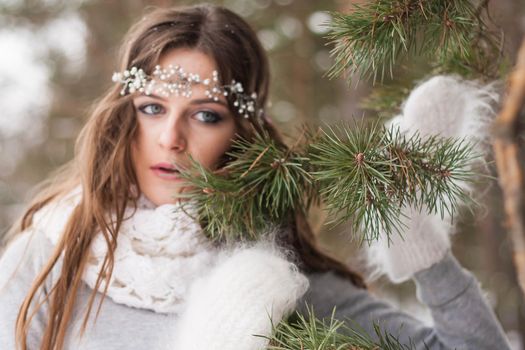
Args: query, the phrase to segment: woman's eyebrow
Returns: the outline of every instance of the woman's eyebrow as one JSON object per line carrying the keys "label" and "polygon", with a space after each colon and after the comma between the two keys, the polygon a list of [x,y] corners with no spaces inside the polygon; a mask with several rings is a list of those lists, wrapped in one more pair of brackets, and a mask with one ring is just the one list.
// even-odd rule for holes
{"label": "woman's eyebrow", "polygon": [[218,104],[225,107],[229,107],[228,106],[225,101],[221,100],[215,100],[211,98],[206,98],[202,99],[195,99],[190,101],[190,104],[194,105],[197,104],[204,104],[211,103]]}
{"label": "woman's eyebrow", "polygon": [[[226,102],[222,100],[215,100],[212,98],[204,98],[200,99],[194,99],[190,101],[190,104],[194,105],[211,103],[218,104],[227,108],[228,108],[228,106]],[[166,101],[167,99],[161,96],[159,96],[154,94],[151,94],[147,95],[140,95],[140,97],[149,97],[163,101]]]}
{"label": "woman's eyebrow", "polygon": [[141,98],[146,98],[150,97],[151,98],[160,100],[165,101],[166,99],[164,97],[153,94],[140,94],[142,95],[138,95],[137,98],[143,97]]}

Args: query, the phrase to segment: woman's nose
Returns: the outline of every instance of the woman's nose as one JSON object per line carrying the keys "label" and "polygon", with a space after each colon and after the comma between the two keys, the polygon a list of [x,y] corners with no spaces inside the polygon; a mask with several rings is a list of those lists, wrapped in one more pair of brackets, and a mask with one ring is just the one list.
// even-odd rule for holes
{"label": "woman's nose", "polygon": [[159,136],[159,145],[163,148],[170,150],[176,150],[181,151],[185,149],[187,145],[185,127],[183,123],[182,118],[179,118],[173,115],[169,115],[166,119],[162,126],[162,129]]}

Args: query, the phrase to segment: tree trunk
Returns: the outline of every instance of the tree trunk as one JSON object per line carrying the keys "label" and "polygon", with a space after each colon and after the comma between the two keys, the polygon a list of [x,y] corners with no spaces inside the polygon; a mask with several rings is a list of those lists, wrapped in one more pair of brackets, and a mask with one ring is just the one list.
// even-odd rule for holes
{"label": "tree trunk", "polygon": [[525,38],[520,48],[515,70],[509,75],[507,95],[502,108],[495,122],[495,138],[493,144],[495,154],[494,154],[499,175],[499,184],[503,193],[504,208],[506,215],[506,225],[511,237],[514,252],[513,256],[519,284],[523,293],[525,292],[525,214],[523,172],[523,150],[519,148],[519,138],[523,133],[523,124],[520,120],[525,108]]}

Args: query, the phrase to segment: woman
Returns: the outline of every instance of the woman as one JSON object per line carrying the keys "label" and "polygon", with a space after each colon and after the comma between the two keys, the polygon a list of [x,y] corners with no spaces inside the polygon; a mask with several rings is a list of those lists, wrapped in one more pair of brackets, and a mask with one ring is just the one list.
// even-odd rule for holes
{"label": "woman", "polygon": [[436,326],[431,328],[373,298],[366,289],[361,277],[316,248],[314,238],[302,213],[296,212],[290,226],[275,233],[279,247],[269,243],[233,248],[210,243],[202,233],[202,227],[180,208],[173,196],[186,190],[177,173],[177,167],[188,167],[190,155],[209,169],[219,169],[229,161],[226,153],[237,134],[249,139],[257,131],[264,129],[280,142],[277,130],[268,122],[264,109],[268,93],[269,75],[266,57],[253,31],[240,17],[223,8],[211,4],[154,11],[135,25],[124,40],[119,73],[114,76],[115,84],[97,105],[78,139],[75,159],[63,169],[32,203],[15,229],[18,234],[0,260],[0,348],[5,349],[111,349],[115,348],[132,349],[258,349],[267,346],[267,339],[253,335],[270,335],[272,321],[277,322],[297,307],[304,312],[305,301],[313,306],[317,317],[329,316],[335,305],[337,318],[351,317],[371,334],[374,321],[406,343],[427,344],[431,349],[454,348],[507,348],[500,327],[482,297],[472,276],[460,268],[445,244],[428,260],[412,268],[421,298],[432,310]]}

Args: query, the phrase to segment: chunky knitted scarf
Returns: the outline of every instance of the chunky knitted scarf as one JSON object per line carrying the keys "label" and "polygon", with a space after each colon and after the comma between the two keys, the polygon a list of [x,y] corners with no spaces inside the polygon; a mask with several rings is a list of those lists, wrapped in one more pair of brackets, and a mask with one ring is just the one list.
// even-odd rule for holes
{"label": "chunky knitted scarf", "polygon": [[[188,213],[188,206],[184,206],[184,211],[180,205],[168,204],[156,207],[145,198],[141,198],[135,212],[130,207],[126,212],[125,219],[117,237],[117,247],[114,254],[115,263],[106,294],[115,302],[134,307],[148,309],[161,313],[176,313],[180,311],[191,283],[209,269],[217,254],[217,250],[204,235],[200,226]],[[81,194],[77,189],[65,198],[44,208],[35,215],[35,226],[44,230],[46,236],[56,245],[62,234],[68,218],[79,201]],[[99,232],[95,237],[91,247],[90,256],[83,277],[85,283],[94,290],[107,250],[106,239]],[[106,284],[104,280],[98,288],[101,293],[104,289]]]}
{"label": "chunky knitted scarf", "polygon": [[[215,348],[225,350],[256,350],[266,348],[274,325],[279,323],[283,317],[293,311],[297,301],[306,291],[309,284],[307,279],[278,247],[269,241],[256,244],[217,248],[205,237],[199,224],[192,219],[191,208],[189,215],[178,205],[167,204],[156,207],[146,199],[141,198],[136,211],[126,210],[126,219],[118,233],[114,269],[108,285],[107,294],[114,302],[129,306],[178,315],[178,321],[173,333],[165,334],[166,339],[159,339],[163,349],[176,349],[195,350]],[[81,197],[81,191],[77,190],[64,198],[41,209],[34,217],[34,227],[45,234],[55,246],[59,241],[68,219]],[[104,236],[100,233],[95,236],[91,249],[89,262],[82,279],[93,289],[107,250]],[[98,289],[103,292],[105,282]]]}

